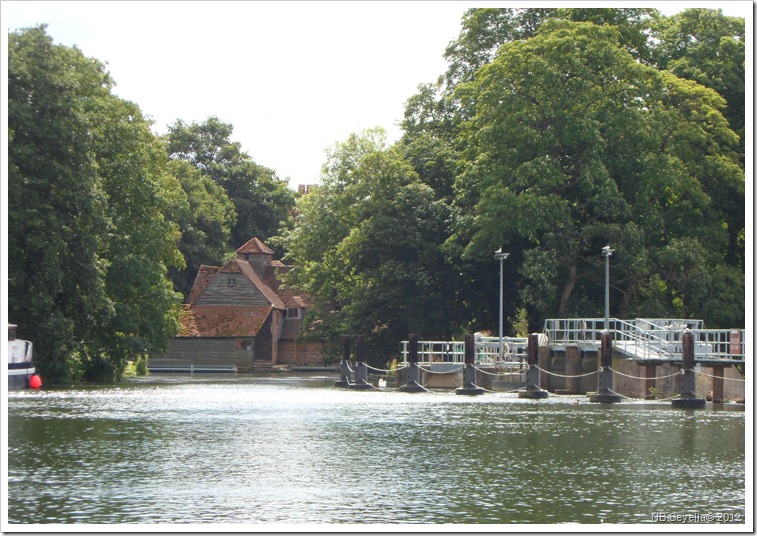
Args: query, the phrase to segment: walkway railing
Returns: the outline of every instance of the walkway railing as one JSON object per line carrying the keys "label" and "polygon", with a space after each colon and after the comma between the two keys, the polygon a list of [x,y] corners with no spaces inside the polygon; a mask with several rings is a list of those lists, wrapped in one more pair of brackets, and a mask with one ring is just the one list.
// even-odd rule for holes
{"label": "walkway railing", "polygon": [[[498,337],[477,337],[475,345],[476,364],[481,367],[514,364],[520,364],[526,360],[527,344],[527,337],[503,337],[502,353],[500,357]],[[464,364],[464,341],[418,341],[418,364],[429,366],[453,365],[458,366]],[[408,364],[408,341],[402,341],[402,364]]]}
{"label": "walkway railing", "polygon": [[695,359],[701,361],[712,361],[745,362],[745,331],[738,329],[720,329],[712,330],[704,329],[704,322],[700,320],[680,319],[641,319],[625,320],[610,318],[606,327],[604,319],[588,318],[590,319],[549,319],[545,321],[544,332],[547,336],[551,345],[594,345],[598,346],[602,331],[607,327],[613,334],[615,347],[637,359],[672,360],[681,360],[681,336],[684,329],[690,329],[693,334],[695,343]]}

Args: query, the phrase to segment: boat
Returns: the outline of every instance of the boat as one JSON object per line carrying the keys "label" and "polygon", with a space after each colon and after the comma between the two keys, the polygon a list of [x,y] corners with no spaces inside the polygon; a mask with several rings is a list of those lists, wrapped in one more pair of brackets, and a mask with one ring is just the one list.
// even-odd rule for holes
{"label": "boat", "polygon": [[35,388],[34,389],[41,387],[41,379],[36,373],[32,361],[33,347],[32,342],[20,339],[16,339],[16,325],[8,324],[8,386],[9,390],[18,389]]}

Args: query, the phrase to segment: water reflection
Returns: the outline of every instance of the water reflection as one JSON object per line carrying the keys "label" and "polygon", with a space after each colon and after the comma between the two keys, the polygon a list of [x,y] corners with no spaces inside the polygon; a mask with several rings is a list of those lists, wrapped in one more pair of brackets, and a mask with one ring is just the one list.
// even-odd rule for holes
{"label": "water reflection", "polygon": [[14,523],[406,523],[649,523],[654,512],[744,511],[744,414],[742,409],[680,411],[663,404],[633,403],[610,406],[582,403],[582,397],[554,397],[536,402],[497,392],[471,398],[445,393],[358,392],[333,388],[334,378],[275,378],[196,379],[160,378],[107,388],[70,388],[11,394],[9,401],[9,522]]}

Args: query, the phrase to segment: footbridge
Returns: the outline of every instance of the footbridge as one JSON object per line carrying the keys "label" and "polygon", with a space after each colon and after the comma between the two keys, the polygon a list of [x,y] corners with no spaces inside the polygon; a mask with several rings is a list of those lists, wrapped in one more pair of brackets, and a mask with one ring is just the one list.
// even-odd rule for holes
{"label": "footbridge", "polygon": [[[613,349],[628,358],[639,362],[654,363],[678,363],[682,361],[682,335],[686,329],[693,333],[695,362],[705,365],[733,365],[745,363],[745,329],[706,329],[702,320],[680,319],[652,319],[640,318],[629,320],[610,318],[606,323],[604,318],[549,319],[544,322],[541,345],[549,346],[551,350],[561,351],[569,347],[577,347],[585,351],[598,351],[602,332],[608,329],[613,336]],[[526,360],[527,337],[488,337],[477,334],[475,346],[476,365],[483,367],[521,367]],[[432,367],[436,370],[459,367],[464,363],[464,341],[419,341],[418,354],[418,363]],[[408,342],[402,341],[402,360],[406,365],[408,356]]]}
{"label": "footbridge", "polygon": [[705,329],[703,320],[677,319],[653,319],[639,318],[631,320],[612,318],[606,323],[604,319],[550,319],[545,321],[543,332],[549,341],[550,348],[559,349],[569,346],[578,346],[587,349],[595,349],[599,347],[602,332],[607,328],[613,336],[613,349],[631,359],[646,362],[680,362],[682,358],[682,336],[686,329],[692,333],[694,341],[694,361],[703,364],[745,364],[745,329]]}

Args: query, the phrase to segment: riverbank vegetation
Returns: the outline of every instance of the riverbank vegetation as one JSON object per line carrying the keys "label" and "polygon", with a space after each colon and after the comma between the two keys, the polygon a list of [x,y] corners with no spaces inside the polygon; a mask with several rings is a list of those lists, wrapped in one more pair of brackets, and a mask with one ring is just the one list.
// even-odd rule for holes
{"label": "riverbank vegetation", "polygon": [[315,304],[307,318],[310,336],[334,342],[331,352],[339,354],[342,333],[365,333],[377,363],[385,363],[411,331],[431,340],[458,337],[470,330],[497,329],[500,267],[492,252],[501,247],[511,254],[504,264],[505,330],[538,330],[546,317],[603,316],[605,270],[600,248],[611,244],[611,309],[613,316],[703,318],[709,327],[744,327],[745,294],[745,20],[723,16],[718,10],[688,9],[668,18],[653,9],[471,9],[463,15],[460,36],[445,50],[448,70],[407,98],[402,139],[390,144],[381,128],[353,134],[329,150],[318,187],[298,197],[273,170],[257,164],[232,138],[233,126],[212,117],[198,125],[176,120],[164,137],[154,135],[137,105],[116,97],[104,65],[73,48],[55,45],[43,26],[9,34],[9,316],[35,344],[38,370],[51,382],[79,378],[101,381],[119,378],[128,362],[163,349],[177,328],[178,311],[200,264],[218,264],[252,235],[268,241],[296,266],[286,282],[311,294]]}

